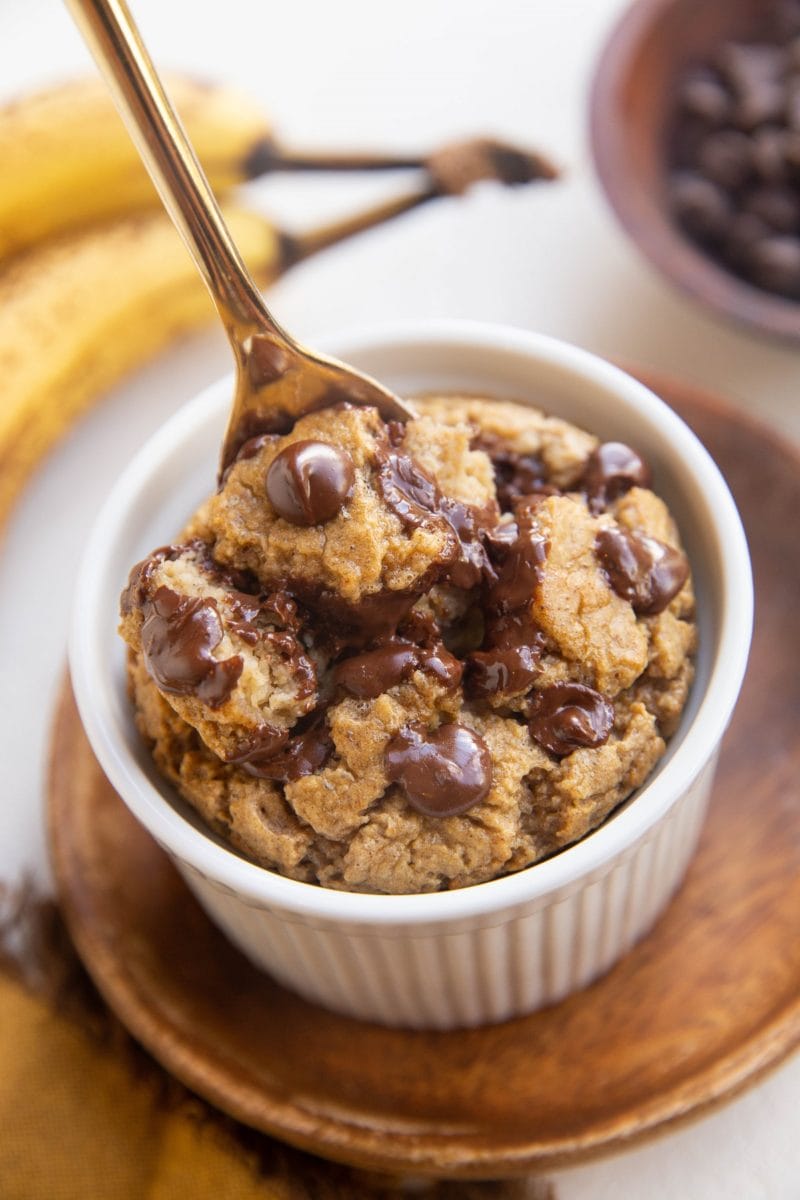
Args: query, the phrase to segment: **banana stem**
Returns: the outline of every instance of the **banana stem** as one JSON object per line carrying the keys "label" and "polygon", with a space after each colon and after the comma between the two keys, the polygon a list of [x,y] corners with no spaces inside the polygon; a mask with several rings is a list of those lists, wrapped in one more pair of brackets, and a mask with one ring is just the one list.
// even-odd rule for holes
{"label": "banana stem", "polygon": [[420,155],[361,152],[296,152],[285,149],[268,138],[259,141],[251,150],[245,162],[245,173],[248,179],[275,172],[373,172],[403,169],[423,169],[446,185],[445,190],[458,192],[480,179],[492,179],[507,185],[523,184],[536,180],[555,179],[559,171],[546,156],[536,151],[529,151],[492,138],[476,137],[447,145],[435,151]]}
{"label": "banana stem", "polygon": [[287,150],[268,139],[264,139],[253,147],[245,163],[246,178],[254,179],[262,175],[277,172],[366,172],[422,168],[425,164],[425,158],[420,156],[383,154],[364,152],[296,152]]}
{"label": "banana stem", "polygon": [[360,213],[332,222],[313,230],[299,234],[282,233],[283,265],[285,269],[335,244],[386,222],[402,214],[417,208],[442,194],[438,188],[431,187],[423,191],[419,191],[383,202]]}
{"label": "banana stem", "polygon": [[478,183],[491,181],[511,188],[537,181],[549,181],[558,177],[558,169],[543,154],[524,150],[490,138],[474,138],[446,146],[424,159],[425,177],[423,186],[410,193],[383,202],[365,211],[302,234],[282,234],[283,268],[289,267],[334,244],[372,228],[440,197],[461,195]]}

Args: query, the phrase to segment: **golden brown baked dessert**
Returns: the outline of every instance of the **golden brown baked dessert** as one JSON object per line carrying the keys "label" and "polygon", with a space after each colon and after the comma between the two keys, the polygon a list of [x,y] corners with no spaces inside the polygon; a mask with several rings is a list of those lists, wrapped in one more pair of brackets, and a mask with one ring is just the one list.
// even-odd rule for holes
{"label": "golden brown baked dessert", "polygon": [[588,833],[648,777],[677,724],[691,680],[696,635],[689,568],[667,507],[649,488],[649,468],[632,448],[606,442],[527,406],[478,398],[435,397],[419,401],[420,416],[405,426],[386,426],[375,411],[342,406],[307,415],[286,436],[264,435],[245,444],[218,491],[196,512],[176,544],[157,551],[134,569],[123,596],[121,631],[130,648],[130,685],[137,721],[161,771],[217,832],[257,863],[296,879],[354,891],[409,893],[472,885],[526,867]]}

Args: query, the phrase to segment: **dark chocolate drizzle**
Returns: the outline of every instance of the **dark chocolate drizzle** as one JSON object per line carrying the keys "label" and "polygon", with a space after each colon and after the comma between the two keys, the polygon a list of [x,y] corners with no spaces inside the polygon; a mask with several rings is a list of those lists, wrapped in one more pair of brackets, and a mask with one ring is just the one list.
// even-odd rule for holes
{"label": "dark chocolate drizzle", "polygon": [[516,519],[498,527],[486,543],[493,562],[494,578],[484,595],[485,631],[482,647],[470,655],[468,660],[466,686],[468,694],[475,699],[508,698],[525,694],[532,686],[539,672],[539,663],[544,647],[544,637],[531,616],[531,605],[541,581],[548,550],[547,540],[537,531],[535,520],[536,505],[529,500],[516,504]]}
{"label": "dark chocolate drizzle", "polygon": [[662,612],[687,581],[689,572],[688,561],[682,552],[642,532],[617,529],[603,529],[597,536],[595,546],[597,556],[615,592],[622,598],[630,602],[635,611],[643,615],[654,615]]}
{"label": "dark chocolate drizzle", "polygon": [[492,762],[490,752],[484,740],[472,730],[460,724],[443,725],[430,733],[416,723],[405,727],[388,742],[385,754],[386,773],[390,781],[399,783],[412,807],[424,815],[439,818],[463,813],[486,798],[492,784]]}
{"label": "dark chocolate drizzle", "polygon": [[648,487],[651,482],[651,472],[648,464],[635,450],[621,442],[607,442],[598,446],[589,457],[578,485],[586,494],[588,507],[593,514],[601,512],[613,501],[635,486]]}
{"label": "dark chocolate drizzle", "polygon": [[597,747],[607,740],[614,722],[614,707],[603,695],[588,686],[564,681],[545,688],[535,694],[531,702],[529,727],[532,737],[553,755],[562,757],[581,747]]}
{"label": "dark chocolate drizzle", "polygon": [[486,598],[486,606],[489,612],[507,613],[523,607],[529,606],[542,579],[542,572],[548,550],[548,543],[545,537],[538,533],[529,519],[520,519],[517,525],[517,536],[504,551],[500,562],[496,569],[496,580],[490,588]]}

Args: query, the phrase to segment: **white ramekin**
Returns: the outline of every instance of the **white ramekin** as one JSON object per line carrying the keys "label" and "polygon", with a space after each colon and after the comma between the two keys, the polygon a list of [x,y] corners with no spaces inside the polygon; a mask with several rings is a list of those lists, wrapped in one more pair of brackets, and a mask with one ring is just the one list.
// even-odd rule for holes
{"label": "white ramekin", "polygon": [[214,385],[168,421],[133,459],[98,516],[79,573],[70,648],[72,678],[83,723],[104,772],[131,810],[166,850],[209,915],[255,964],[311,1000],[350,1016],[399,1026],[446,1029],[499,1021],[559,1000],[603,973],[650,928],[681,881],[697,841],[720,742],[739,692],[748,653],[752,618],[752,583],[745,537],[731,495],[712,459],[682,421],[644,386],[603,360],[550,338],[508,328],[451,322],[401,325],[330,339],[327,349],[404,393],[457,390],[512,397],[565,417],[609,440],[626,440],[642,452],[654,467],[655,487],[673,510],[691,559],[698,598],[700,641],[696,680],[680,726],[664,759],[645,787],[590,836],[548,860],[506,878],[451,892],[406,896],[367,895],[327,890],[281,877],[243,859],[208,832],[157,774],[134,728],[124,684],[124,649],[116,633],[118,597],[131,565],[156,546],[169,542],[211,485],[231,391],[229,379]]}

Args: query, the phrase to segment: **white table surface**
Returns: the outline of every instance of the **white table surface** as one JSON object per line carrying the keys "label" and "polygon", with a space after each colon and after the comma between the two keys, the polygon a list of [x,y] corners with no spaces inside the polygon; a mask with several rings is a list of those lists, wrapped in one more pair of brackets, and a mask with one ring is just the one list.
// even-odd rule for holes
{"label": "white table surface", "polygon": [[[608,356],[620,356],[685,377],[722,393],[800,441],[799,352],[768,343],[710,317],[672,292],[639,257],[614,225],[593,176],[585,139],[586,90],[596,56],[623,0],[408,0],[390,5],[368,0],[196,3],[185,0],[132,0],[144,34],[158,63],[240,83],[264,103],[286,143],[419,150],[469,133],[490,132],[549,150],[568,172],[562,184],[512,193],[484,186],[464,200],[439,203],[303,265],[272,289],[269,299],[285,325],[308,342],[333,329],[393,318],[455,316],[506,322],[560,336]],[[41,812],[48,722],[63,663],[69,599],[82,543],[97,506],[133,450],[177,406],[230,366],[222,336],[212,332],[185,342],[131,378],[81,424],[39,471],[17,508],[0,553],[0,661],[2,668],[0,879],[13,880],[26,871],[48,881]],[[800,1195],[800,1058],[795,1058],[741,1098],[688,1128],[629,1153],[551,1176],[559,1200],[796,1200]],[[92,67],[59,0],[2,0],[0,7],[0,99]],[[360,207],[388,189],[385,182],[307,178],[264,181],[251,187],[253,203],[295,228]]]}

